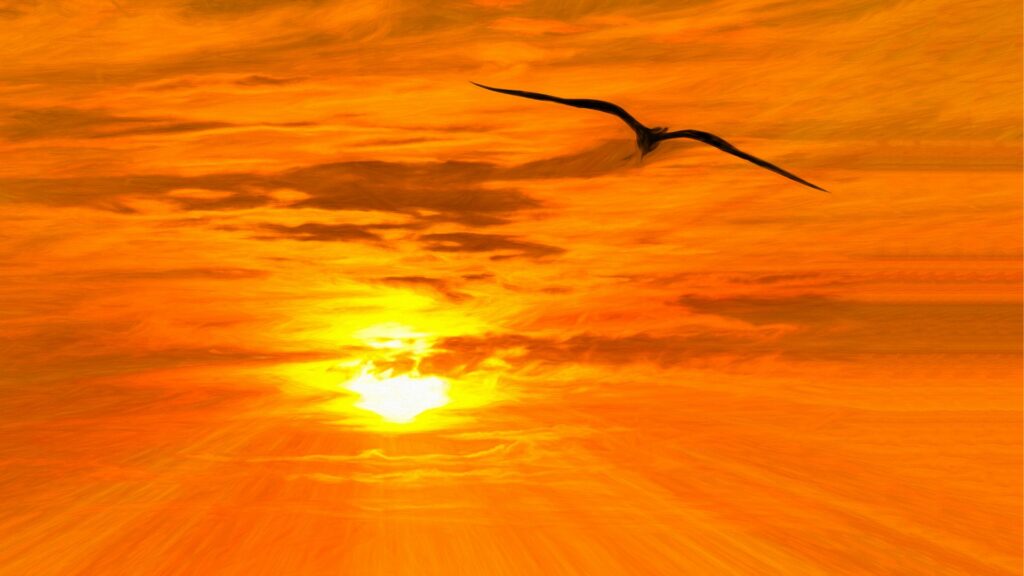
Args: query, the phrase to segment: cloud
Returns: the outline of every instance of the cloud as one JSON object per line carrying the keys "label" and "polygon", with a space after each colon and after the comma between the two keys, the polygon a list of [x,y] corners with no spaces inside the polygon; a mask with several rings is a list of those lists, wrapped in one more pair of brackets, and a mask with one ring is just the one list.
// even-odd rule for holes
{"label": "cloud", "polygon": [[[306,194],[308,198],[290,205],[295,208],[316,208],[331,210],[381,211],[410,215],[426,223],[448,221],[474,226],[485,226],[503,223],[515,212],[539,207],[540,203],[519,190],[504,188],[484,188],[481,184],[484,174],[494,171],[491,165],[460,163],[434,163],[412,164],[381,162],[352,162],[318,165],[272,174],[246,173],[225,173],[194,176],[152,175],[103,176],[74,178],[12,178],[0,180],[0,188],[6,201],[72,206],[81,205],[105,209],[126,209],[118,200],[131,196],[158,197],[175,203],[185,210],[225,209],[250,207],[268,202],[267,194],[273,190],[290,189]],[[234,196],[218,198],[199,198],[166,195],[181,188],[232,192]]]}
{"label": "cloud", "polygon": [[769,298],[746,296],[710,297],[689,295],[678,298],[677,304],[696,314],[717,316],[746,324],[722,328],[693,324],[678,328],[675,333],[656,334],[641,332],[622,335],[581,334],[559,337],[509,333],[447,338],[434,344],[438,353],[423,360],[420,370],[447,375],[474,370],[491,358],[500,358],[516,369],[537,363],[555,366],[574,363],[619,365],[643,362],[664,366],[701,363],[713,358],[739,360],[767,356],[781,356],[802,360],[851,360],[865,355],[954,354],[1018,354],[1022,341],[1022,313],[1018,304],[997,302],[865,302],[842,300],[817,293]]}
{"label": "cloud", "polygon": [[54,277],[64,280],[100,280],[117,282],[139,280],[183,280],[206,279],[228,280],[265,278],[271,275],[269,271],[249,268],[233,267],[198,267],[194,268],[146,269],[133,270],[129,269],[104,269],[92,271],[85,273],[66,273],[54,274]]}
{"label": "cloud", "polygon": [[[354,453],[309,453],[276,455],[254,454],[183,453],[185,457],[201,461],[251,465],[281,470],[288,479],[335,483],[347,482],[386,483],[442,482],[470,477],[478,480],[501,482],[514,481],[528,475],[549,474],[561,465],[561,460],[553,461],[550,452],[542,445],[558,440],[561,433],[570,438],[581,436],[580,430],[567,426],[551,426],[542,433],[532,430],[504,430],[499,434],[490,432],[447,435],[452,452],[395,453],[377,448]],[[294,472],[297,466],[304,471]]]}
{"label": "cloud", "polygon": [[202,131],[234,126],[230,123],[211,121],[193,121],[173,118],[120,116],[101,110],[60,107],[20,109],[6,112],[6,121],[0,125],[0,136],[14,141],[53,138],[101,138],[178,133]]}
{"label": "cloud", "polygon": [[[604,15],[621,15],[630,11],[631,5],[609,0],[580,0],[572,2],[549,2],[538,0],[476,0],[482,6],[506,8],[512,6],[517,6],[516,14],[541,19],[550,19],[566,23]],[[656,0],[652,2],[643,3],[642,8],[633,6],[633,10],[646,11],[659,8],[682,9],[701,6],[709,3],[714,0]]]}
{"label": "cloud", "polygon": [[441,252],[500,252],[490,258],[495,260],[522,257],[538,258],[564,253],[564,249],[543,244],[519,240],[512,236],[502,235],[461,232],[457,233],[428,234],[420,236],[420,240],[425,242],[425,248],[430,251]]}
{"label": "cloud", "polygon": [[[17,202],[41,204],[52,206],[83,206],[126,213],[135,212],[123,201],[132,197],[159,199],[176,204],[184,210],[200,210],[245,208],[269,202],[269,197],[264,196],[261,191],[269,188],[265,177],[257,174],[213,174],[201,176],[147,175],[99,176],[75,178],[20,178],[0,179],[0,200],[7,202]],[[185,189],[193,189],[229,192],[214,198],[173,195],[168,193]]]}
{"label": "cloud", "polygon": [[321,3],[321,0],[196,0],[189,0],[183,3],[183,10],[189,15],[218,16],[234,16],[247,13],[276,8],[287,8],[301,6],[307,9]]}
{"label": "cloud", "polygon": [[818,325],[836,319],[838,315],[844,314],[851,304],[816,294],[804,294],[794,296],[772,297],[739,296],[725,297],[710,297],[695,295],[686,295],[678,298],[675,303],[697,313],[710,314],[733,318],[758,325],[771,324]]}
{"label": "cloud", "polygon": [[753,23],[760,26],[787,26],[816,25],[862,19],[874,13],[892,10],[898,7],[902,3],[883,0],[862,0],[846,1],[840,6],[829,0],[814,0],[796,4],[785,2],[772,2],[754,8],[755,13],[764,14]]}
{"label": "cloud", "polygon": [[448,281],[442,279],[422,276],[392,276],[379,279],[382,283],[399,286],[423,287],[439,293],[454,302],[463,301],[470,298],[470,296],[454,289]]}
{"label": "cloud", "polygon": [[278,238],[305,241],[318,241],[322,242],[333,241],[381,241],[382,237],[367,229],[369,227],[350,224],[332,224],[308,223],[292,226],[277,224],[266,223],[259,225],[258,229],[268,232],[271,238]]}
{"label": "cloud", "polygon": [[[498,177],[505,179],[590,178],[600,176],[635,166],[636,146],[632,140],[618,139],[604,142],[583,151],[530,162],[504,169]],[[629,133],[627,128],[623,134]]]}
{"label": "cloud", "polygon": [[433,218],[439,220],[449,220],[475,226],[482,226],[503,223],[507,214],[521,210],[539,207],[540,203],[518,190],[506,188],[484,188],[482,184],[495,176],[497,169],[492,164],[465,162],[441,162],[410,164],[375,161],[362,161],[316,165],[283,173],[278,178],[281,184],[307,193],[311,196],[296,206],[336,210],[374,210],[404,213],[427,211],[436,213]]}
{"label": "cloud", "polygon": [[477,482],[486,482],[507,483],[515,481],[526,481],[530,479],[529,474],[500,467],[490,467],[465,470],[441,470],[433,468],[419,468],[392,472],[344,474],[312,473],[291,474],[287,478],[291,480],[304,480],[330,484],[348,484],[355,482],[374,485],[381,484],[413,484],[446,482],[450,483],[463,482],[467,479]]}
{"label": "cloud", "polygon": [[[167,46],[159,54],[149,58],[132,57],[112,60],[108,53],[115,44],[100,44],[104,48],[84,47],[82,59],[72,59],[70,64],[58,61],[46,66],[24,64],[6,71],[4,79],[9,82],[43,83],[52,89],[84,85],[136,84],[147,82],[173,82],[175,78],[183,75],[193,78],[202,78],[208,74],[227,73],[234,75],[251,70],[291,69],[296,58],[306,59],[310,51],[319,49],[343,56],[351,53],[353,60],[360,49],[350,43],[351,35],[324,32],[291,26],[284,30],[267,31],[259,27],[259,15],[250,21],[256,30],[247,32],[245,42],[230,34],[210,36],[210,43],[187,43],[181,47]],[[213,33],[218,24],[208,22],[197,29]],[[196,31],[195,21],[182,23],[188,31]],[[226,11],[214,14],[232,15],[231,11]],[[359,31],[362,35],[368,34],[373,30]],[[189,15],[201,15],[198,11]]]}
{"label": "cloud", "polygon": [[691,295],[681,296],[675,303],[693,312],[740,320],[758,327],[791,327],[776,344],[783,354],[845,356],[867,353],[893,354],[966,353],[1010,354],[1019,349],[1022,339],[1022,312],[1017,304],[994,301],[960,302],[918,302],[898,301],[878,302],[845,300],[819,294],[799,294],[779,297],[738,296],[714,297]]}
{"label": "cloud", "polygon": [[534,363],[554,365],[575,364],[610,364],[617,365],[638,362],[651,362],[663,366],[680,364],[690,360],[715,356],[728,356],[749,355],[751,351],[742,348],[765,338],[755,331],[727,331],[717,332],[703,329],[692,333],[665,336],[640,333],[618,336],[583,334],[563,338],[530,336],[518,334],[492,334],[474,337],[455,337],[442,340],[434,344],[438,353],[423,360],[420,367],[425,372],[449,374],[475,370],[485,362],[493,358],[501,358],[514,367],[522,367]]}
{"label": "cloud", "polygon": [[39,6],[39,0],[0,0],[0,18],[14,19],[25,15],[26,13]]}
{"label": "cloud", "polygon": [[261,75],[251,75],[234,82],[238,85],[245,86],[277,86],[291,84],[301,80],[297,78],[280,78]]}
{"label": "cloud", "polygon": [[465,274],[461,277],[466,280],[474,281],[489,280],[494,278],[494,274],[488,273],[472,273],[470,274]]}
{"label": "cloud", "polygon": [[353,454],[335,454],[311,453],[299,455],[275,456],[235,456],[207,453],[185,454],[185,456],[199,460],[215,462],[233,462],[251,464],[308,462],[339,463],[367,463],[383,467],[399,467],[412,463],[451,464],[460,464],[466,461],[489,459],[499,461],[508,456],[522,453],[525,449],[520,441],[516,440],[511,442],[501,443],[473,452],[456,454],[446,453],[435,453],[404,455],[393,455],[380,448],[372,448]]}
{"label": "cloud", "polygon": [[840,280],[817,272],[800,272],[798,273],[764,274],[750,274],[732,278],[732,281],[739,284],[760,285],[766,285],[800,283],[800,284],[809,283],[820,284],[826,282],[833,284]]}
{"label": "cloud", "polygon": [[[272,173],[215,173],[192,176],[162,174],[89,176],[76,178],[0,178],[1,199],[8,202],[26,202],[57,206],[85,206],[131,213],[124,199],[139,196],[166,200],[185,210],[226,210],[251,208],[268,204],[270,191],[290,188],[306,196],[289,207],[330,210],[380,211],[408,215],[424,226],[447,221],[476,228],[504,224],[516,214],[543,207],[542,203],[519,189],[495,184],[507,181],[537,178],[593,177],[621,166],[623,143],[606,143],[586,152],[508,167],[491,163],[454,161],[414,163],[375,161],[359,161],[319,164]],[[50,119],[58,119],[57,125],[46,125],[45,118],[29,121],[25,117],[0,129],[0,134],[20,139],[75,135],[82,137],[109,136],[118,130],[128,130],[134,133],[200,129],[192,122],[155,124],[146,119],[121,117],[78,110],[62,109]],[[491,243],[530,256],[558,253],[559,249],[492,236]],[[438,251],[480,251],[482,238],[438,238]],[[183,188],[226,192],[216,197],[197,197],[171,194]]]}
{"label": "cloud", "polygon": [[173,203],[177,204],[179,208],[189,211],[215,211],[249,209],[266,205],[269,201],[267,196],[257,193],[231,193],[221,197],[211,198],[177,196],[169,199]]}

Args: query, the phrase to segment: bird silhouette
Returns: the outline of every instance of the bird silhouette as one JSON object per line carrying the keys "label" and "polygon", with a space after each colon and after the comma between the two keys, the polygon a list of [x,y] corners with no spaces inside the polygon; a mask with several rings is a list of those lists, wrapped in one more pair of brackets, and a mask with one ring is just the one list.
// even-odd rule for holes
{"label": "bird silhouette", "polygon": [[491,87],[473,82],[471,83],[477,86],[494,92],[536,100],[553,102],[574,107],[599,111],[614,115],[630,126],[636,135],[636,142],[642,158],[656,149],[661,142],[666,140],[684,138],[699,141],[807,186],[824,192],[828,191],[801,178],[771,163],[740,150],[725,140],[713,134],[697,130],[681,130],[669,132],[667,128],[661,127],[650,128],[642,124],[620,106],[606,101],[591,99],[569,99],[539,93]]}

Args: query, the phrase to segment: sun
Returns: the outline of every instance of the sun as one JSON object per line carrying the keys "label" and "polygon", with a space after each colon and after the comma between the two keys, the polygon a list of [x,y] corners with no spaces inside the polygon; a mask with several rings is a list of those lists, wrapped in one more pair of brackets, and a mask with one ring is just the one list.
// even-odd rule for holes
{"label": "sun", "polygon": [[297,380],[314,380],[331,392],[331,398],[320,405],[327,412],[345,414],[342,423],[373,431],[389,433],[408,433],[464,425],[474,420],[478,409],[511,398],[512,392],[499,390],[499,379],[508,365],[498,358],[485,360],[471,370],[458,370],[453,374],[436,372],[437,366],[424,361],[439,353],[435,348],[438,336],[424,326],[411,327],[400,323],[390,322],[371,326],[353,332],[351,348],[355,353],[344,359],[333,361],[323,374],[296,376]]}
{"label": "sun", "polygon": [[393,370],[377,371],[373,363],[369,362],[363,368],[360,373],[345,384],[345,388],[360,395],[360,400],[355,403],[356,407],[376,413],[388,422],[400,424],[409,423],[425,411],[444,406],[449,403],[448,388],[447,382],[437,376],[421,376],[416,371],[399,375],[393,375]]}

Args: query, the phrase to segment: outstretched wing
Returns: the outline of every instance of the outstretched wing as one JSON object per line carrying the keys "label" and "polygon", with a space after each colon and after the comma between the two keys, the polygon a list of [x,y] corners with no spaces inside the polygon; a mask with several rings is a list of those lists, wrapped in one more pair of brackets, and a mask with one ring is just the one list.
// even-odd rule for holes
{"label": "outstretched wing", "polygon": [[641,123],[619,106],[606,101],[590,99],[566,99],[539,93],[497,88],[471,82],[472,84],[491,91],[536,100],[553,102],[579,108],[595,110],[614,115],[626,122],[635,132],[646,128]]}
{"label": "outstretched wing", "polygon": [[721,138],[706,132],[695,130],[679,130],[657,136],[659,140],[682,138],[693,139],[709,145],[790,179],[810,187],[824,192],[828,191],[801,178],[773,164],[742,151]]}

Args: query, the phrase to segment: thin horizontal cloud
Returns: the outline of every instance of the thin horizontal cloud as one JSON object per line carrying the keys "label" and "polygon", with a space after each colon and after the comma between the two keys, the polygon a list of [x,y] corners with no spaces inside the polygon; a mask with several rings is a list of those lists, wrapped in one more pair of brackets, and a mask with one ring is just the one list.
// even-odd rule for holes
{"label": "thin horizontal cloud", "polygon": [[817,0],[796,4],[785,2],[771,2],[755,8],[754,12],[760,16],[756,18],[754,24],[762,26],[780,26],[793,27],[803,25],[817,25],[862,19],[875,13],[899,8],[902,3],[883,0],[868,0],[848,1],[839,6],[830,0]]}
{"label": "thin horizontal cloud", "polygon": [[676,303],[694,312],[722,316],[737,319],[754,324],[793,324],[802,326],[826,323],[842,315],[851,304],[818,294],[803,294],[794,296],[770,297],[735,296],[731,297],[708,297],[697,295],[687,295],[677,298]]}
{"label": "thin horizontal cloud", "polygon": [[97,376],[145,372],[183,366],[219,366],[270,365],[294,362],[309,362],[337,360],[337,349],[284,351],[258,347],[247,348],[226,346],[212,347],[203,343],[196,343],[191,346],[168,343],[155,349],[143,350],[132,349],[127,342],[111,338],[110,333],[116,329],[121,335],[140,330],[137,323],[119,322],[102,325],[92,325],[75,322],[53,321],[38,324],[28,331],[15,334],[5,326],[5,330],[0,336],[0,343],[10,356],[5,369],[24,378],[37,378],[44,380],[58,374],[47,367],[57,365],[80,374]]}
{"label": "thin horizontal cloud", "polygon": [[506,235],[461,232],[455,233],[427,234],[420,237],[421,241],[425,242],[425,250],[437,252],[499,252],[490,258],[497,260],[519,257],[537,258],[561,254],[566,250],[558,247],[522,240]]}
{"label": "thin horizontal cloud", "polygon": [[[170,81],[182,75],[199,78],[209,74],[220,73],[236,74],[241,70],[265,70],[277,67],[285,69],[294,57],[303,57],[310,50],[334,47],[341,52],[356,51],[335,34],[316,31],[288,31],[255,38],[243,43],[229,42],[215,50],[188,47],[181,51],[172,51],[169,55],[148,59],[127,61],[118,66],[109,66],[106,60],[97,54],[93,58],[95,67],[78,64],[62,66],[26,66],[11,69],[5,76],[6,80],[14,82],[41,82],[53,87],[98,84],[129,84]],[[104,70],[101,81],[96,74],[97,67]]]}
{"label": "thin horizontal cloud", "polygon": [[450,282],[440,278],[427,277],[423,276],[392,276],[379,279],[383,283],[396,286],[403,286],[415,288],[426,288],[442,295],[453,302],[458,302],[466,300],[470,298],[470,296],[455,289]]}
{"label": "thin horizontal cloud", "polygon": [[[183,210],[231,210],[249,208],[269,203],[271,198],[262,192],[269,189],[265,176],[254,174],[214,174],[194,177],[166,175],[108,176],[74,178],[13,178],[0,180],[0,202],[41,204],[52,206],[81,206],[129,214],[136,212],[125,201],[138,197],[161,200],[177,206]],[[176,190],[197,190],[225,192],[218,197],[200,197],[173,195]]]}
{"label": "thin horizontal cloud", "polygon": [[258,237],[262,239],[286,239],[304,241],[332,242],[343,241],[378,241],[383,240],[379,235],[371,231],[367,227],[353,224],[334,224],[306,223],[292,226],[279,224],[264,223],[257,228],[267,234]]}
{"label": "thin horizontal cloud", "polygon": [[159,281],[172,280],[212,279],[219,280],[245,280],[265,278],[271,275],[270,271],[248,268],[216,267],[197,267],[193,268],[145,269],[116,269],[98,270],[86,273],[68,273],[54,274],[54,277],[67,280],[93,280],[116,281],[151,280]]}
{"label": "thin horizontal cloud", "polygon": [[494,278],[494,274],[490,273],[472,273],[470,274],[465,274],[461,277],[466,280],[475,281],[489,280]]}
{"label": "thin horizontal cloud", "polygon": [[183,12],[192,16],[221,16],[226,17],[264,10],[279,8],[290,8],[298,6],[302,6],[307,9],[321,3],[321,0],[304,0],[297,2],[293,0],[187,0],[181,4]]}
{"label": "thin horizontal cloud", "polygon": [[411,470],[379,473],[356,473],[348,475],[342,475],[322,473],[310,473],[289,475],[288,480],[305,480],[333,484],[357,482],[374,485],[383,484],[410,484],[444,482],[454,483],[469,478],[478,482],[494,482],[505,483],[515,481],[526,481],[530,478],[525,473],[502,468],[479,468],[471,470],[450,471],[431,468],[419,468]]}
{"label": "thin horizontal cloud", "polygon": [[292,84],[302,80],[299,78],[283,78],[261,75],[251,75],[234,82],[238,85],[245,86],[278,86]]}
{"label": "thin horizontal cloud", "polygon": [[254,208],[266,205],[268,201],[267,196],[255,193],[233,193],[222,197],[216,198],[186,197],[174,197],[169,200],[176,204],[180,209],[188,211],[211,211],[240,210]]}
{"label": "thin horizontal cloud", "polygon": [[806,273],[759,274],[750,274],[733,278],[732,281],[739,284],[760,285],[786,284],[795,283],[820,283],[826,279],[831,283],[837,280],[822,273],[812,272]]}
{"label": "thin horizontal cloud", "polygon": [[[172,202],[182,202],[187,206],[195,198],[183,198],[164,195],[175,190],[190,189],[229,191],[250,190],[264,184],[263,177],[252,174],[214,174],[205,176],[191,177],[167,175],[135,175],[70,178],[12,178],[0,180],[0,200],[7,202],[28,203],[56,206],[83,206],[111,210],[120,207],[119,198],[130,196],[156,197]],[[132,211],[122,206],[120,211]]]}
{"label": "thin horizontal cloud", "polygon": [[[630,8],[619,3],[606,0],[582,0],[574,2],[560,3],[547,2],[540,0],[527,0],[511,2],[500,0],[478,0],[478,4],[500,8],[515,5],[517,14],[540,19],[550,19],[565,23],[605,15],[619,15],[630,12]],[[671,9],[684,9],[703,6],[716,0],[658,0],[642,4],[642,10]]]}
{"label": "thin horizontal cloud", "polygon": [[63,107],[20,109],[7,112],[5,121],[0,126],[0,136],[15,141],[51,138],[104,138],[130,136],[168,134],[202,131],[235,126],[230,123],[215,121],[198,121],[173,118],[121,116],[103,110],[83,109]]}
{"label": "thin horizontal cloud", "polygon": [[780,351],[791,354],[854,355],[860,353],[922,353],[977,353],[1010,354],[1019,349],[1022,339],[1022,312],[1017,304],[997,301],[953,302],[869,302],[839,299],[821,294],[798,294],[793,296],[772,297],[742,296],[712,297],[689,295],[680,297],[675,303],[693,312],[738,320],[760,327],[787,326],[793,329],[777,342]]}
{"label": "thin horizontal cloud", "polygon": [[648,362],[663,366],[679,365],[690,361],[718,356],[729,357],[750,356],[767,352],[763,346],[753,347],[759,342],[767,341],[770,335],[755,331],[731,331],[715,332],[704,330],[687,334],[662,336],[643,333],[618,336],[583,334],[562,338],[531,336],[510,333],[445,339],[435,344],[436,354],[423,360],[420,366],[422,371],[444,374],[456,374],[475,370],[492,358],[502,358],[515,369],[538,363],[553,366],[572,364],[602,364],[619,365],[641,362]]}
{"label": "thin horizontal cloud", "polygon": [[294,456],[238,456],[204,453],[185,455],[195,459],[214,462],[233,462],[253,464],[304,462],[349,463],[355,462],[372,464],[383,467],[400,467],[411,463],[448,464],[461,464],[467,461],[488,459],[499,461],[504,458],[522,451],[522,443],[519,439],[511,442],[500,443],[488,448],[463,454],[437,453],[410,455],[392,455],[379,448],[369,449],[353,454],[331,454],[313,453]]}
{"label": "thin horizontal cloud", "polygon": [[448,374],[474,370],[491,358],[501,358],[515,369],[537,363],[555,366],[574,363],[619,365],[642,362],[665,366],[699,363],[712,358],[740,360],[766,356],[783,356],[796,360],[851,360],[863,355],[954,354],[1016,354],[1022,344],[1022,314],[1017,304],[994,302],[960,303],[861,302],[840,300],[822,295],[811,294],[777,298],[684,296],[676,302],[693,313],[713,315],[749,323],[749,327],[718,328],[700,327],[682,328],[675,334],[636,333],[621,335],[578,334],[565,337],[537,336],[511,333],[442,339],[434,346],[438,353],[422,361],[422,371]]}

